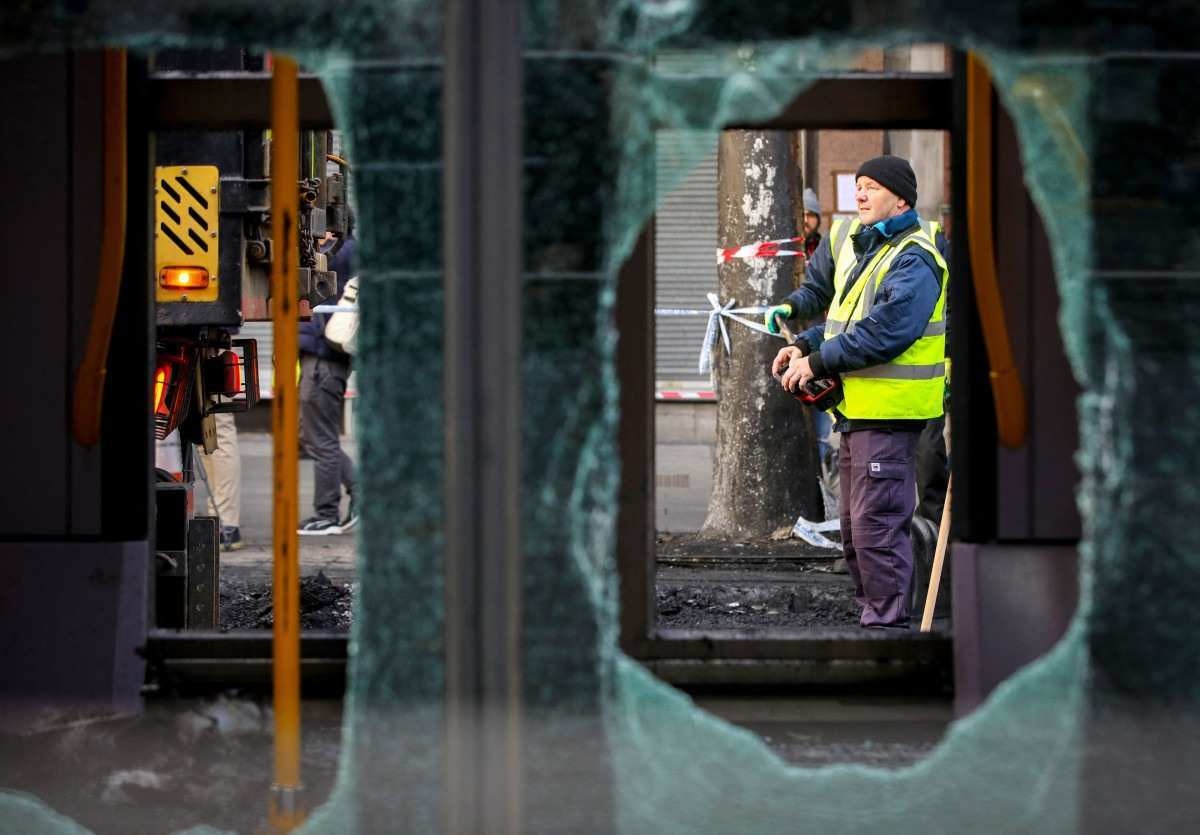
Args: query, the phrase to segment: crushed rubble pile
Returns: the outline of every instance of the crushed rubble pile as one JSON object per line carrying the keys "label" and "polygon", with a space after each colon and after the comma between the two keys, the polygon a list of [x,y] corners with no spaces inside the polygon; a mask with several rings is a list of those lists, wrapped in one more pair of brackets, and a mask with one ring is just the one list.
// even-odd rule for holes
{"label": "crushed rubble pile", "polygon": [[806,572],[793,582],[747,583],[734,584],[660,581],[655,588],[659,627],[687,629],[737,629],[751,627],[776,627],[785,628],[806,627],[853,626],[859,622],[860,608],[854,602],[852,585],[847,577],[828,575],[821,577]]}
{"label": "crushed rubble pile", "polygon": [[[348,632],[353,621],[352,612],[352,583],[335,584],[324,573],[319,571],[316,575],[302,577],[300,583],[301,630]],[[222,577],[220,591],[220,625],[222,631],[250,629],[268,629],[273,627],[273,608],[270,582],[262,583]]]}
{"label": "crushed rubble pile", "polygon": [[850,626],[859,624],[860,608],[855,604],[852,585],[838,550],[821,549],[796,538],[774,536],[736,541],[713,539],[694,533],[668,533],[659,531],[656,536],[656,594],[657,626],[661,628],[698,629],[796,628]]}

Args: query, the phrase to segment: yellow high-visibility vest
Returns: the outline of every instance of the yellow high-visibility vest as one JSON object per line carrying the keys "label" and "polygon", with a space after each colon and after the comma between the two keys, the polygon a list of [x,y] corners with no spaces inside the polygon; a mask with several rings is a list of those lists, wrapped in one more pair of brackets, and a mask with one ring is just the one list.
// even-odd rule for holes
{"label": "yellow high-visibility vest", "polygon": [[898,357],[888,363],[843,373],[844,400],[836,409],[849,419],[926,419],[942,416],[946,368],[945,345],[945,306],[949,275],[948,267],[933,241],[940,225],[924,221],[919,226],[884,243],[874,255],[849,293],[842,298],[847,281],[857,264],[851,237],[862,225],[856,218],[850,222],[835,220],[829,238],[834,264],[834,298],[826,321],[824,335],[827,340],[845,332],[869,314],[879,288],[896,257],[908,247],[919,246],[932,256],[940,272],[940,291],[937,303],[922,335]]}

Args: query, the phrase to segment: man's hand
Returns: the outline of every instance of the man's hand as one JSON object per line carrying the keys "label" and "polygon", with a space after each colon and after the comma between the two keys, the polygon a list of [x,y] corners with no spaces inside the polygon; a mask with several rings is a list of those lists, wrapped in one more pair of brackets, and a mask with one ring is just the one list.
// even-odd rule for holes
{"label": "man's hand", "polygon": [[790,359],[787,370],[782,375],[781,384],[784,389],[794,393],[798,392],[803,385],[814,377],[811,367],[809,358],[805,356]]}
{"label": "man's hand", "polygon": [[798,358],[802,356],[801,350],[795,346],[785,346],[779,351],[772,364],[772,375],[778,380],[784,371],[788,366],[793,357]]}
{"label": "man's hand", "polygon": [[780,334],[780,329],[776,319],[777,316],[786,320],[792,316],[793,310],[792,306],[788,302],[769,308],[764,317],[764,323],[766,327],[771,334]]}

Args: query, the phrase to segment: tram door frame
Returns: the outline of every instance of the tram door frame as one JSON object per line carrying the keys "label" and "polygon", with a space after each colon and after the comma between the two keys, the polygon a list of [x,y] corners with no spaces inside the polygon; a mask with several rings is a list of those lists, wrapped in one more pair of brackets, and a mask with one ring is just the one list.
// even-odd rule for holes
{"label": "tram door frame", "polygon": [[[861,641],[814,632],[809,636],[719,633],[657,628],[655,599],[654,416],[654,218],[644,227],[620,274],[615,315],[618,331],[617,368],[622,390],[618,437],[622,466],[618,507],[617,558],[621,587],[620,644],[624,652],[670,679],[681,669],[711,661],[820,662],[844,659],[888,661],[923,668],[949,664],[950,641],[935,636],[914,634],[887,641]],[[824,76],[794,98],[776,117],[763,121],[724,125],[724,129],[758,130],[925,130],[950,132],[953,171],[966,171],[964,53],[955,52],[951,73],[849,73]],[[952,331],[956,394],[954,402],[956,462],[971,461],[971,467],[955,466],[954,538],[986,542],[995,534],[994,453],[996,441],[986,358],[979,327],[968,326]],[[965,247],[957,245],[951,250],[951,302],[954,310],[975,311],[975,302]],[[953,182],[952,221],[957,244],[965,239],[965,178],[959,176]]]}

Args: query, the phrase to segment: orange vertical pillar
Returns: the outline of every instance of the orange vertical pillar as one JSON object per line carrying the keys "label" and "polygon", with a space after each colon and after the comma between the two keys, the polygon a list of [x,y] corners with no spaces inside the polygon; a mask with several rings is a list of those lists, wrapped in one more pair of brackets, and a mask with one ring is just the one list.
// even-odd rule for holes
{"label": "orange vertical pillar", "polygon": [[270,824],[276,831],[289,832],[305,819],[300,797],[300,660],[298,514],[298,396],[295,369],[298,359],[298,123],[298,70],[294,60],[275,56],[271,92],[271,224],[273,247],[271,278],[271,302],[276,370],[272,411],[273,451],[273,540],[274,544],[273,597],[274,612],[273,659],[275,728],[275,777],[270,806]]}

